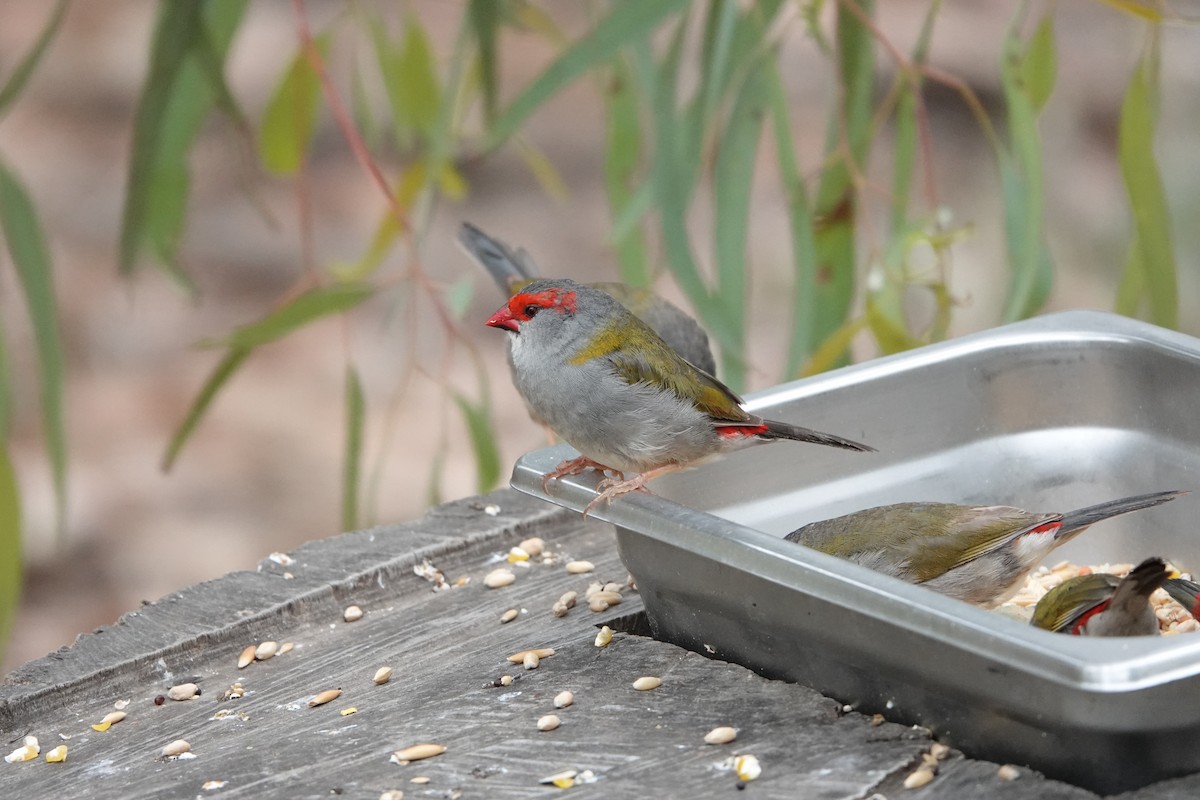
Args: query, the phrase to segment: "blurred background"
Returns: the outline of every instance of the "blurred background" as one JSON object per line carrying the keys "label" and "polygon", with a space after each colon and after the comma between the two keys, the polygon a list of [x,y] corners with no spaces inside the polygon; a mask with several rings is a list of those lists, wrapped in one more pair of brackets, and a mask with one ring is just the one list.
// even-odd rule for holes
{"label": "blurred background", "polygon": [[[377,292],[350,314],[325,317],[255,350],[214,399],[169,473],[160,469],[165,449],[224,351],[195,346],[262,318],[305,287],[306,276],[344,275],[364,258],[389,208],[322,102],[300,176],[271,173],[239,125],[214,112],[201,127],[187,160],[192,170],[178,261],[197,289],[188,294],[143,254],[131,275],[120,275],[118,252],[136,119],[160,6],[143,0],[69,4],[60,28],[21,94],[0,115],[0,162],[18,176],[35,204],[50,255],[65,361],[64,422],[69,460],[65,539],[57,538],[53,479],[44,439],[36,348],[21,287],[7,252],[0,254],[0,322],[8,370],[8,445],[22,501],[25,583],[0,675],[177,588],[253,566],[266,554],[341,532],[346,366],[354,364],[365,397],[360,525],[410,520],[433,502],[479,491],[478,453],[455,395],[487,409],[503,484],[516,456],[545,442],[508,383],[501,333],[481,325],[503,298],[453,242],[460,221],[469,220],[510,243],[527,247],[546,274],[612,281],[622,274],[611,233],[615,216],[605,178],[607,122],[603,80],[586,75],[548,98],[520,125],[520,138],[486,149],[487,122],[478,101],[464,108],[452,153],[457,184],[424,207],[411,243],[386,253],[370,277]],[[1121,105],[1151,26],[1122,3],[1076,0],[1053,7],[1058,76],[1040,118],[1045,242],[1053,261],[1054,287],[1034,311],[1114,307],[1131,237],[1130,213],[1117,152]],[[946,249],[922,262],[949,299],[947,337],[1000,324],[1010,281],[1001,180],[994,151],[962,96],[943,81],[927,81],[923,94],[932,162],[919,167],[913,206],[947,234]],[[1159,29],[1161,56],[1155,148],[1169,209],[1177,282],[1178,328],[1200,334],[1200,32],[1184,16],[1200,8],[1177,4],[1175,22]],[[768,387],[785,377],[795,277],[787,201],[774,146],[765,136],[756,153],[744,250],[747,280],[743,390]],[[466,0],[413,0],[407,3],[310,3],[302,6],[313,33],[337,32],[327,52],[331,80],[348,104],[386,116],[388,93],[373,64],[371,24],[399,42],[417,19],[439,75],[451,72],[468,6]],[[837,3],[787,3],[772,28],[799,167],[811,186],[823,165],[827,124],[841,89],[828,50]],[[1006,102],[1000,68],[1016,4],[961,0],[938,10],[926,60],[938,73],[969,85],[1003,140]],[[258,0],[246,6],[225,60],[225,81],[255,131],[298,49],[296,6],[283,0]],[[496,36],[498,102],[502,108],[613,6],[607,3],[545,3],[513,15]],[[891,124],[881,124],[861,190],[885,204],[866,209],[858,278],[868,285],[892,175]],[[50,4],[0,2],[0,80],[6,80],[47,24]],[[912,54],[930,5],[912,0],[892,0],[877,9],[874,25],[898,53]],[[711,188],[704,185],[688,226],[702,274],[713,274]],[[372,155],[388,182],[401,186],[418,150],[367,136]],[[689,298],[664,266],[652,218],[644,224],[657,289],[686,306]],[[904,309],[924,338],[938,301],[907,286]],[[876,97],[892,86],[898,62],[876,46]],[[462,321],[449,335],[427,297],[436,288]],[[881,346],[865,329],[847,337],[855,359],[876,356]],[[1019,34],[1025,42],[1048,5],[1034,3]],[[926,173],[937,205],[927,206]],[[656,53],[670,44],[659,31]]]}

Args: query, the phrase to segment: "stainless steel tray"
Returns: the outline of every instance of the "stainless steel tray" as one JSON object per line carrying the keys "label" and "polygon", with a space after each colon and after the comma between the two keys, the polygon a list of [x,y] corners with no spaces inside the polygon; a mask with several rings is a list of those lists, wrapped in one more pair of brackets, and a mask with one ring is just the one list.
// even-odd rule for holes
{"label": "stainless steel tray", "polygon": [[[712,657],[743,664],[765,675],[804,683],[865,712],[931,728],[941,739],[976,757],[1023,764],[1097,791],[1119,791],[1200,768],[1200,635],[1095,640],[1051,634],[783,540],[782,536],[803,523],[885,503],[913,500],[1002,503],[1038,510],[1066,510],[1121,496],[1163,489],[1200,489],[1200,340],[1099,311],[1050,315],[769,389],[751,396],[748,406],[758,413],[846,436],[876,446],[880,453],[858,454],[786,442],[758,447],[653,483],[654,495],[636,493],[597,508],[590,516],[615,524],[621,557],[637,581],[654,635]],[[1162,555],[1200,571],[1200,490],[1164,506],[1102,523],[1050,557],[1095,563]],[[542,477],[574,451],[564,446],[529,453],[516,463],[513,487],[578,511],[595,497],[593,473],[542,485]]]}

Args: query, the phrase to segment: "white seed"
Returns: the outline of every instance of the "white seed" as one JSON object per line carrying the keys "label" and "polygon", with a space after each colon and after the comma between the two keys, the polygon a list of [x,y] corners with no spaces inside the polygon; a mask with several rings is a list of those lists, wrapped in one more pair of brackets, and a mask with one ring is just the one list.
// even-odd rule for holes
{"label": "white seed", "polygon": [[933,744],[930,749],[930,753],[938,760],[944,760],[950,753],[951,748],[947,745],[943,743],[938,742]]}
{"label": "white seed", "polygon": [[615,582],[611,582],[604,584],[603,591],[610,592],[619,593],[623,587],[619,584]]}
{"label": "white seed", "polygon": [[754,780],[760,777],[762,771],[760,763],[756,756],[749,754],[745,754],[736,757],[734,760],[734,767],[739,779],[746,782]]}
{"label": "white seed", "polygon": [[594,645],[597,647],[605,647],[613,640],[613,631],[609,626],[605,625],[600,629],[595,638]]}
{"label": "white seed", "polygon": [[507,555],[507,561],[512,564],[522,563],[526,564],[530,561],[531,554],[519,546],[512,547]]}
{"label": "white seed", "polygon": [[568,609],[573,607],[577,604],[578,593],[574,590],[565,592],[557,601],[567,607]]}
{"label": "white seed", "polygon": [[26,744],[12,751],[4,760],[9,763],[16,763],[33,760],[40,754],[40,748]]}
{"label": "white seed", "polygon": [[704,741],[709,744],[722,744],[729,743],[735,740],[737,736],[737,730],[730,726],[721,726],[713,729],[704,736]]}
{"label": "white seed", "polygon": [[122,699],[114,702],[114,708],[117,710],[122,710],[129,706],[131,701],[128,699]]}
{"label": "white seed", "polygon": [[576,776],[579,775],[579,771],[572,769],[568,769],[540,779],[539,783],[545,785],[554,785],[560,788],[567,788],[574,785]]}
{"label": "white seed", "polygon": [[596,593],[591,597],[591,601],[602,600],[610,606],[620,604],[622,601],[622,596],[617,592],[603,590]]}
{"label": "white seed", "polygon": [[161,754],[164,758],[176,757],[182,754],[190,751],[190,745],[186,740],[178,739],[171,742],[162,749]]}
{"label": "white seed", "polygon": [[540,658],[536,651],[528,651],[523,658],[523,667],[527,670],[536,669],[540,663]]}
{"label": "white seed", "polygon": [[384,666],[377,670],[372,679],[376,685],[382,685],[389,682],[393,672],[392,668],[388,666]]}
{"label": "white seed", "polygon": [[248,645],[239,656],[237,663],[238,669],[242,669],[244,668],[254,661],[255,655],[257,649],[257,645]]}
{"label": "white seed", "polygon": [[517,618],[519,611],[515,609],[508,609],[501,615],[500,620],[501,623],[507,623]]}
{"label": "white seed", "polygon": [[531,557],[535,558],[541,555],[544,551],[545,544],[543,539],[539,537],[532,537],[521,541],[518,546],[521,550],[525,551]]}
{"label": "white seed", "polygon": [[574,701],[574,697],[572,692],[568,690],[565,690],[556,695],[553,701],[554,707],[560,709],[568,707],[572,705]]}
{"label": "white seed", "polygon": [[446,752],[447,748],[443,745],[427,743],[421,743],[404,748],[393,753],[392,760],[398,763],[405,763],[424,759],[436,756]]}
{"label": "white seed", "polygon": [[504,675],[499,679],[502,686],[508,686],[512,684],[514,680],[513,676],[509,675]]}
{"label": "white seed", "polygon": [[410,779],[410,783],[414,784],[423,785],[430,783],[431,779],[427,776],[415,776]]}
{"label": "white seed", "polygon": [[609,603],[598,597],[594,597],[588,600],[588,607],[590,611],[599,613],[606,611],[609,607]]}
{"label": "white seed", "polygon": [[340,716],[348,716],[354,714],[358,711],[356,707],[351,706],[340,710],[339,713]]}
{"label": "white seed", "polygon": [[568,562],[565,566],[566,571],[571,574],[583,574],[592,572],[595,568],[592,562],[584,560]]}
{"label": "white seed", "polygon": [[904,789],[913,789],[922,787],[930,783],[933,779],[935,775],[934,771],[926,766],[922,766],[908,775],[903,782]]}
{"label": "white seed", "polygon": [[540,717],[536,724],[538,730],[544,732],[553,730],[559,727],[561,723],[560,718],[556,715],[550,714]]}
{"label": "white seed", "polygon": [[279,646],[277,654],[282,655],[287,653],[291,651],[294,647],[294,642],[285,642]]}
{"label": "white seed", "polygon": [[121,721],[126,718],[127,714],[123,711],[114,711],[107,714],[101,721],[101,725],[111,725]]}
{"label": "white seed", "polygon": [[205,791],[214,791],[222,788],[227,785],[228,782],[224,780],[210,780],[205,782],[201,785],[201,789]]}
{"label": "white seed", "polygon": [[45,760],[49,763],[61,763],[66,761],[67,757],[68,749],[67,745],[60,745],[45,754]]}
{"label": "white seed", "polygon": [[270,659],[279,652],[279,647],[277,642],[273,641],[265,641],[258,645],[255,651],[255,659],[259,661],[264,661]]}
{"label": "white seed", "polygon": [[379,796],[379,800],[403,800],[404,794],[403,790],[386,790]]}
{"label": "white seed", "polygon": [[569,610],[567,606],[560,602],[555,602],[552,608],[552,614],[556,617],[560,618],[566,616]]}
{"label": "white seed", "polygon": [[[167,694],[170,699],[178,701],[184,701],[193,699],[198,696],[199,688],[195,683],[186,683],[170,687]],[[123,712],[113,712],[117,714]]]}
{"label": "white seed", "polygon": [[308,707],[316,707],[330,702],[340,696],[342,690],[338,689],[329,689],[321,692],[313,696],[308,702]]}
{"label": "white seed", "polygon": [[344,610],[343,617],[346,622],[354,622],[360,620],[364,614],[363,610],[358,605],[351,605]]}
{"label": "white seed", "polygon": [[655,689],[661,686],[662,682],[660,678],[652,676],[645,676],[637,678],[633,683],[633,688],[639,691],[646,691]]}
{"label": "white seed", "polygon": [[514,582],[516,578],[514,573],[507,569],[503,568],[497,568],[486,575],[484,579],[484,583],[486,587],[493,589],[499,588],[510,585]]}
{"label": "white seed", "polygon": [[512,663],[523,663],[528,653],[534,653],[541,659],[552,656],[556,653],[553,648],[540,648],[536,649],[523,650],[509,656],[507,660]]}
{"label": "white seed", "polygon": [[584,595],[585,599],[590,599],[597,593],[603,590],[603,584],[598,581],[593,581],[588,585]]}
{"label": "white seed", "polygon": [[1020,776],[1020,771],[1016,766],[1009,764],[1000,766],[997,772],[998,779],[1002,781],[1012,781],[1018,779]]}

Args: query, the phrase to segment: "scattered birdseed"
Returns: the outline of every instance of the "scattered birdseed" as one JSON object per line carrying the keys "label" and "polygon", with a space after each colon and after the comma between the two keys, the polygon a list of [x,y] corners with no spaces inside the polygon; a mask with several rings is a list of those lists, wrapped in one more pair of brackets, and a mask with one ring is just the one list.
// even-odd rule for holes
{"label": "scattered birdseed", "polygon": [[46,762],[51,763],[61,763],[66,761],[68,752],[68,748],[67,745],[59,745],[46,753],[45,758]]}
{"label": "scattered birdseed", "polygon": [[546,732],[551,731],[559,727],[561,723],[560,719],[557,715],[549,714],[538,719],[536,726],[539,731]]}
{"label": "scattered birdseed", "polygon": [[652,676],[643,676],[635,680],[632,685],[635,690],[642,691],[647,691],[655,689],[661,686],[662,682],[660,678]]}
{"label": "scattered birdseed", "polygon": [[258,645],[255,651],[255,659],[259,661],[264,661],[270,659],[278,653],[279,649],[278,643],[274,641],[265,641]]}
{"label": "scattered birdseed", "polygon": [[413,567],[414,574],[425,579],[433,584],[434,591],[438,591],[449,587],[443,573],[426,558],[421,563]]}
{"label": "scattered birdseed", "polygon": [[616,605],[622,602],[622,596],[617,592],[606,590],[602,590],[592,595],[591,601],[601,600],[610,606]]}
{"label": "scattered birdseed", "polygon": [[512,663],[523,663],[527,654],[532,652],[536,654],[540,660],[555,655],[554,648],[540,648],[520,651],[509,656],[507,660]]}
{"label": "scattered birdseed", "polygon": [[392,754],[390,761],[402,765],[414,761],[430,758],[446,752],[446,746],[438,744],[422,743],[400,749]]}
{"label": "scattered birdseed", "polygon": [[560,709],[568,707],[572,705],[574,701],[574,697],[572,692],[568,690],[564,690],[555,696],[553,703],[554,707]]}
{"label": "scattered birdseed", "polygon": [[880,713],[876,713],[871,716],[870,723],[873,727],[878,727],[884,724],[885,720],[884,716]]}
{"label": "scattered birdseed", "polygon": [[167,699],[165,695],[157,695],[153,701],[156,706],[160,706],[164,705]]}
{"label": "scattered birdseed", "polygon": [[1002,781],[1012,781],[1018,779],[1020,776],[1020,772],[1018,768],[1011,764],[1006,764],[999,767],[997,773],[997,778]]}
{"label": "scattered birdseed", "polygon": [[522,548],[518,546],[513,546],[507,554],[507,561],[512,564],[522,563],[527,564],[530,559],[530,554]]}
{"label": "scattered birdseed", "polygon": [[933,769],[927,765],[923,765],[908,775],[903,782],[904,789],[914,789],[922,787],[930,783],[935,778],[935,773]]}
{"label": "scattered birdseed", "polygon": [[609,645],[613,638],[613,630],[608,626],[606,625],[601,627],[594,640],[594,645],[599,648],[605,647]]}
{"label": "scattered birdseed", "polygon": [[360,620],[363,616],[364,612],[358,605],[351,605],[344,610],[343,617],[346,622],[354,622]]}
{"label": "scattered birdseed", "polygon": [[530,651],[525,654],[522,662],[523,666],[526,670],[536,669],[540,663],[540,658],[536,651]]}
{"label": "scattered birdseed", "polygon": [[196,683],[184,683],[172,687],[168,690],[167,695],[171,700],[180,701],[185,701],[193,699],[199,696],[201,692]]}
{"label": "scattered birdseed", "polygon": [[704,741],[708,744],[724,744],[732,742],[737,738],[737,730],[730,726],[721,726],[713,729],[704,736]]}
{"label": "scattered birdseed", "polygon": [[594,597],[588,600],[588,607],[590,611],[598,613],[606,611],[609,607],[609,603],[598,597]]}
{"label": "scattered birdseed", "polygon": [[287,566],[295,563],[295,559],[283,552],[273,552],[268,557],[269,560],[284,566]]}
{"label": "scattered birdseed", "polygon": [[334,689],[326,690],[319,693],[310,698],[307,703],[309,707],[316,707],[330,702],[340,696],[341,692],[339,687]]}
{"label": "scattered birdseed", "polygon": [[484,507],[484,513],[490,516],[496,516],[500,513],[501,509],[498,505],[494,504],[490,504]]}
{"label": "scattered birdseed", "polygon": [[339,711],[339,716],[348,716],[357,713],[358,709],[352,706],[353,707],[348,707]]}
{"label": "scattered birdseed", "polygon": [[539,780],[539,784],[556,786],[560,788],[568,788],[575,785],[575,779],[580,774],[577,770],[571,769],[567,769],[543,778]]}
{"label": "scattered birdseed", "polygon": [[576,591],[570,590],[561,595],[558,601],[569,609],[575,606],[577,602],[578,594]]}
{"label": "scattered birdseed", "polygon": [[570,561],[565,566],[566,571],[571,574],[583,574],[592,572],[595,568],[592,562],[584,560]]}
{"label": "scattered birdseed", "polygon": [[734,760],[734,769],[740,781],[748,782],[757,779],[761,774],[762,770],[761,765],[757,757],[751,754],[738,755]]}
{"label": "scattered birdseed", "polygon": [[431,779],[427,776],[416,776],[410,779],[410,783],[415,784],[422,785],[430,783]]}
{"label": "scattered birdseed", "polygon": [[501,624],[510,622],[517,618],[519,611],[514,608],[506,610],[501,616],[500,620]]}
{"label": "scattered birdseed", "polygon": [[279,646],[278,650],[277,655],[282,655],[292,651],[294,647],[294,642],[285,642]]}
{"label": "scattered birdseed", "polygon": [[113,711],[106,715],[99,723],[91,725],[92,729],[98,732],[103,732],[109,729],[113,725],[123,720],[126,716],[126,712],[122,711]]}
{"label": "scattered birdseed", "polygon": [[171,742],[162,749],[161,754],[162,758],[176,758],[185,753],[190,752],[190,744],[185,740],[179,739]]}
{"label": "scattered birdseed", "polygon": [[510,585],[516,580],[515,574],[509,570],[504,568],[497,568],[486,575],[484,579],[484,583],[487,588],[495,589]]}
{"label": "scattered birdseed", "polygon": [[569,608],[563,603],[556,601],[552,607],[552,613],[554,616],[559,618],[564,617],[568,614]]}
{"label": "scattered birdseed", "polygon": [[16,763],[28,761],[35,759],[40,753],[40,745],[36,736],[28,735],[24,737],[22,746],[17,748],[4,758],[7,763]]}
{"label": "scattered birdseed", "polygon": [[388,666],[384,666],[379,668],[375,673],[372,679],[376,685],[382,685],[389,682],[393,672],[392,668]]}
{"label": "scattered birdseed", "polygon": [[951,749],[949,746],[943,743],[937,742],[930,747],[930,754],[934,756],[936,760],[944,760],[949,756]]}
{"label": "scattered birdseed", "polygon": [[257,649],[257,645],[248,645],[239,656],[237,664],[238,669],[242,669],[244,668],[254,661],[255,655]]}
{"label": "scattered birdseed", "polygon": [[244,696],[245,692],[243,685],[239,682],[235,682],[222,694],[220,701],[224,702],[224,701],[240,699]]}
{"label": "scattered birdseed", "polygon": [[209,780],[202,784],[201,789],[205,791],[213,791],[224,787],[228,782],[224,780]]}
{"label": "scattered birdseed", "polygon": [[117,710],[123,710],[129,706],[131,701],[128,699],[124,699],[122,700],[118,700],[114,702],[114,708]]}
{"label": "scattered birdseed", "polygon": [[508,686],[512,684],[514,680],[513,676],[509,675],[503,675],[499,680],[499,686]]}
{"label": "scattered birdseed", "polygon": [[523,540],[519,543],[518,547],[525,552],[532,558],[536,558],[543,554],[545,545],[544,540],[539,537],[534,537]]}

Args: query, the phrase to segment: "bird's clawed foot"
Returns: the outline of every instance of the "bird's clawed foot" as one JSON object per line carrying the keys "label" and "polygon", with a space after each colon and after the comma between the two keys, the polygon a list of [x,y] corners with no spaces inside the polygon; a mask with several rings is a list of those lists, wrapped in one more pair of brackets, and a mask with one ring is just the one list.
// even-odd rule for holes
{"label": "bird's clawed foot", "polygon": [[618,496],[636,491],[650,492],[644,487],[648,476],[643,473],[629,479],[619,478],[606,478],[597,484],[597,489],[600,493],[584,508],[583,515],[585,519],[593,508],[603,501],[609,501]]}
{"label": "bird's clawed foot", "polygon": [[621,480],[625,479],[622,473],[584,456],[579,457],[562,462],[555,469],[544,476],[542,484],[543,491],[547,491],[549,481],[570,475],[578,475],[590,467],[602,473],[611,472]]}

